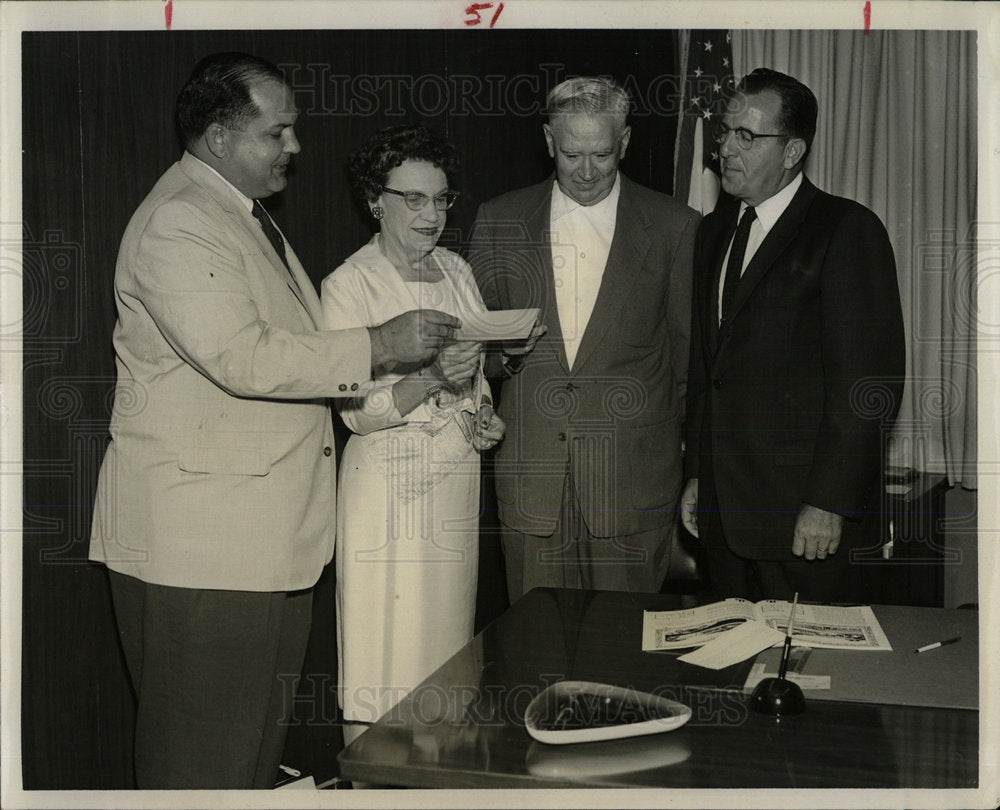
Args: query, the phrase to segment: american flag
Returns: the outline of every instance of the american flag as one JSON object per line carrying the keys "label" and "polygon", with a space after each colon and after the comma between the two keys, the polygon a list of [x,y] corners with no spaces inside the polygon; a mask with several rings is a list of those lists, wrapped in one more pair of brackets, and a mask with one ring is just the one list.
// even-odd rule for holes
{"label": "american flag", "polygon": [[681,116],[674,153],[674,196],[703,214],[711,213],[719,197],[720,185],[717,145],[712,137],[712,127],[724,110],[726,100],[736,84],[733,68],[731,33],[727,30],[691,30],[681,36],[681,63],[685,68],[681,99]]}

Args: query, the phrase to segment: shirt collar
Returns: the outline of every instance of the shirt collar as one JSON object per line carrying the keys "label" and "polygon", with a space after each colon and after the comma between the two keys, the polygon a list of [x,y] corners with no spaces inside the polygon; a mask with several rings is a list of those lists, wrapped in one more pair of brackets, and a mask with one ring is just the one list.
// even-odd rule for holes
{"label": "shirt collar", "polygon": [[620,194],[620,172],[617,171],[614,184],[608,195],[602,200],[590,206],[583,206],[563,192],[556,179],[553,186],[550,219],[553,221],[580,208],[584,208],[598,216],[609,216],[616,211]]}
{"label": "shirt collar", "polygon": [[188,152],[189,155],[219,177],[225,185],[229,187],[236,196],[244,205],[252,213],[254,201],[242,193],[213,167],[192,154]]}
{"label": "shirt collar", "polygon": [[[756,217],[763,229],[764,233],[768,233],[788,206],[802,183],[803,175],[800,171],[791,182],[775,194],[755,207]],[[739,214],[740,218],[747,207],[746,203],[741,203]]]}

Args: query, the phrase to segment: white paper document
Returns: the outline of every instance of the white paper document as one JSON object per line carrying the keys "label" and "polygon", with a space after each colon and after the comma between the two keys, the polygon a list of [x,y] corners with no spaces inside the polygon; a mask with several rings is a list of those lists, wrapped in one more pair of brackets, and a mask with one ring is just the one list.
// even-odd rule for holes
{"label": "white paper document", "polygon": [[747,659],[772,646],[783,642],[783,634],[758,621],[750,620],[720,634],[716,635],[714,639],[692,652],[679,656],[679,661],[718,670]]}
{"label": "white paper document", "polygon": [[[755,621],[785,634],[792,604],[783,600],[765,600],[755,603],[742,599],[727,599],[723,601],[688,609],[669,611],[644,611],[642,649],[648,651],[683,649],[700,646],[747,622]],[[866,650],[892,650],[891,645],[870,607],[812,605],[799,603],[796,608],[792,644],[816,648]]]}
{"label": "white paper document", "polygon": [[[805,690],[829,690],[831,686],[831,675],[806,675],[789,671],[786,674],[786,679],[795,683]],[[779,676],[777,672],[766,672],[764,663],[754,663],[744,685],[745,691],[752,692],[759,682],[766,678]]]}
{"label": "white paper document", "polygon": [[466,313],[462,315],[462,326],[456,336],[457,340],[487,341],[492,340],[521,340],[527,338],[538,319],[540,311],[538,308],[490,311],[479,313]]}

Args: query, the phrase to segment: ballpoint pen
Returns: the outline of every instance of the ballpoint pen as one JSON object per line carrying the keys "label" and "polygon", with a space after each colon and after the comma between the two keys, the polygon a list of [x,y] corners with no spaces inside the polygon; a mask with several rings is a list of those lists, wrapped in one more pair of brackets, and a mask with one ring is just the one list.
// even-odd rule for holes
{"label": "ballpoint pen", "polygon": [[797,591],[794,596],[785,637],[780,666],[778,678],[785,679],[790,651],[794,620],[794,615],[797,602]]}
{"label": "ballpoint pen", "polygon": [[935,649],[945,645],[953,644],[961,640],[961,635],[947,639],[927,644],[914,650],[914,653],[920,653]]}
{"label": "ballpoint pen", "polygon": [[769,714],[779,718],[784,715],[794,715],[805,711],[806,706],[802,691],[798,684],[786,678],[786,673],[789,661],[796,605],[798,596],[796,591],[793,601],[786,631],[778,677],[765,678],[758,683],[751,696],[750,708],[757,712]]}

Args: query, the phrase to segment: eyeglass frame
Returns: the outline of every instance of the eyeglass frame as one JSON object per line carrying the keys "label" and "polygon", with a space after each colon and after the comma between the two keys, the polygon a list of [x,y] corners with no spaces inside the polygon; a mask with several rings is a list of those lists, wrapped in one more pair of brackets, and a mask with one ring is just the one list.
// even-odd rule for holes
{"label": "eyeglass frame", "polygon": [[[745,127],[737,127],[733,128],[721,121],[717,121],[713,126],[713,131],[712,136],[716,143],[723,144],[730,133],[735,134],[738,147],[746,152],[753,147],[755,139],[759,138],[782,137],[792,137],[784,133],[756,133]],[[750,139],[749,144],[745,146],[741,143],[741,133],[745,133]]]}
{"label": "eyeglass frame", "polygon": [[[445,211],[450,209],[460,194],[460,192],[453,190],[449,190],[433,197],[422,192],[414,190],[401,191],[384,186],[381,186],[382,191],[402,197],[408,208],[413,211],[422,211],[427,205],[429,201],[433,200],[435,205],[435,209],[441,211]],[[415,207],[411,200],[418,200],[422,197],[424,201]],[[444,202],[444,207],[438,204],[439,200]]]}

